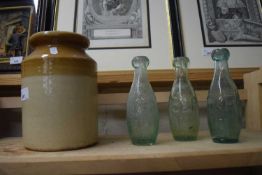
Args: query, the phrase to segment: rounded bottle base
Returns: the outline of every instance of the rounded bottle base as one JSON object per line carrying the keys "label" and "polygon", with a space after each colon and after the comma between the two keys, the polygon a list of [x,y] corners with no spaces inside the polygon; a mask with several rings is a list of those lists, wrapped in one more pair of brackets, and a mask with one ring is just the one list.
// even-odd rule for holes
{"label": "rounded bottle base", "polygon": [[155,143],[155,141],[151,139],[132,139],[132,144],[140,146],[148,146],[156,144]]}
{"label": "rounded bottle base", "polygon": [[236,139],[233,139],[220,137],[219,138],[215,138],[211,139],[214,141],[212,142],[219,143],[236,143],[240,140]]}
{"label": "rounded bottle base", "polygon": [[195,136],[174,136],[174,139],[177,141],[193,141],[197,140],[197,137]]}

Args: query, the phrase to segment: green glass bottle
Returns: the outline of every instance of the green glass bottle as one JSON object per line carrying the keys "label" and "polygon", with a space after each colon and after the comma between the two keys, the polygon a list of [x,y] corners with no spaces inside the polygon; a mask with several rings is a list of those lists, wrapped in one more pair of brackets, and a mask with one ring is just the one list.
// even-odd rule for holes
{"label": "green glass bottle", "polygon": [[127,104],[127,123],[129,135],[133,144],[138,145],[152,145],[156,143],[159,125],[159,112],[155,96],[152,88],[148,80],[147,75],[147,68],[149,64],[148,58],[144,56],[137,56],[132,60],[132,64],[135,69],[134,73],[134,77],[128,97]]}
{"label": "green glass bottle", "polygon": [[225,48],[217,49],[212,52],[212,58],[215,63],[214,73],[212,82],[209,90],[207,102],[207,107],[208,123],[211,136],[214,142],[219,143],[234,143],[238,142],[241,128],[242,111],[241,104],[237,88],[234,83],[229,74],[228,61],[230,54],[229,50]]}
{"label": "green glass bottle", "polygon": [[188,71],[187,67],[190,60],[186,57],[176,57],[174,60],[173,65],[176,71],[176,80],[174,81],[169,100],[169,116],[170,126],[174,139],[180,141],[189,141],[196,140],[198,135],[199,127],[199,115],[198,104],[196,96],[192,86],[188,78]]}

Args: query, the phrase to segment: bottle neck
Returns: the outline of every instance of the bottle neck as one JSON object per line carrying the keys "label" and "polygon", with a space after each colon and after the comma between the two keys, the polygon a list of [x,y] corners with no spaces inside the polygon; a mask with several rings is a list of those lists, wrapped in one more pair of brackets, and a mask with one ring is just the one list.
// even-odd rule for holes
{"label": "bottle neck", "polygon": [[214,74],[216,75],[217,74],[221,74],[222,72],[225,73],[229,73],[228,63],[227,60],[223,60],[219,61],[215,61],[215,65],[214,68],[215,66]]}
{"label": "bottle neck", "polygon": [[179,67],[176,67],[176,79],[179,80],[185,79],[186,81],[188,78],[188,69],[185,67],[181,67],[183,66]]}
{"label": "bottle neck", "polygon": [[227,86],[234,86],[233,80],[231,78],[229,72],[228,64],[227,60],[222,60],[218,61],[215,61],[214,69],[214,73],[213,78],[211,85],[211,89],[214,88],[218,88],[219,91],[222,92],[222,89],[220,88]]}
{"label": "bottle neck", "polygon": [[237,90],[237,89],[233,80],[230,75],[229,71],[228,64],[227,60],[222,60],[220,61],[215,61],[215,68],[212,82],[210,88],[210,93],[211,91],[216,92],[213,94],[221,94],[226,92],[227,93]]}
{"label": "bottle neck", "polygon": [[135,68],[134,75],[134,81],[140,82],[143,81],[147,81],[147,68],[141,65],[140,67]]}

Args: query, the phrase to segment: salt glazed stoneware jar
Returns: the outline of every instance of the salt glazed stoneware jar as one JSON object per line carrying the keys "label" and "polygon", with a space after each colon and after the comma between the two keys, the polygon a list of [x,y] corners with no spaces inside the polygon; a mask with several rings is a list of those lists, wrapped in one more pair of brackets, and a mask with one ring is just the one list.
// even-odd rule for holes
{"label": "salt glazed stoneware jar", "polygon": [[85,49],[89,47],[89,40],[85,37],[76,33],[66,32],[49,32],[40,32],[33,35],[30,39],[30,44],[34,50],[22,63],[22,88],[21,92],[22,106],[23,139],[25,147],[32,150],[41,151],[57,151],[82,148],[96,143],[98,134],[97,121],[97,76],[96,72],[97,68],[96,62],[85,53]]}

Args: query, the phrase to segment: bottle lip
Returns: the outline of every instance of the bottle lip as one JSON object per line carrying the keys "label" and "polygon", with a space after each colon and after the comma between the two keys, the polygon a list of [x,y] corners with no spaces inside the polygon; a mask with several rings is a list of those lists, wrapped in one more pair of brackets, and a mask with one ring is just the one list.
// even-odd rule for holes
{"label": "bottle lip", "polygon": [[77,45],[78,47],[87,48],[89,47],[90,43],[89,39],[83,35],[72,32],[60,31],[42,31],[44,32],[39,32],[32,35],[30,38],[29,42],[32,47],[35,47],[40,45],[51,44],[55,45],[60,44],[66,44]]}
{"label": "bottle lip", "polygon": [[133,58],[132,61],[132,65],[135,69],[136,68],[140,67],[140,65],[145,65],[143,66],[148,67],[150,61],[149,60],[146,56],[137,56]]}
{"label": "bottle lip", "polygon": [[182,56],[178,57],[176,57],[175,56],[174,61],[184,61],[188,63],[189,62],[190,62],[188,57]]}
{"label": "bottle lip", "polygon": [[175,57],[173,61],[173,66],[174,68],[178,68],[182,66],[183,65],[185,65],[187,67],[190,61],[188,57],[182,56],[180,57]]}
{"label": "bottle lip", "polygon": [[221,48],[213,50],[211,54],[212,60],[217,61],[224,61],[222,60],[227,61],[229,59],[230,55],[230,53],[228,49],[226,48]]}

